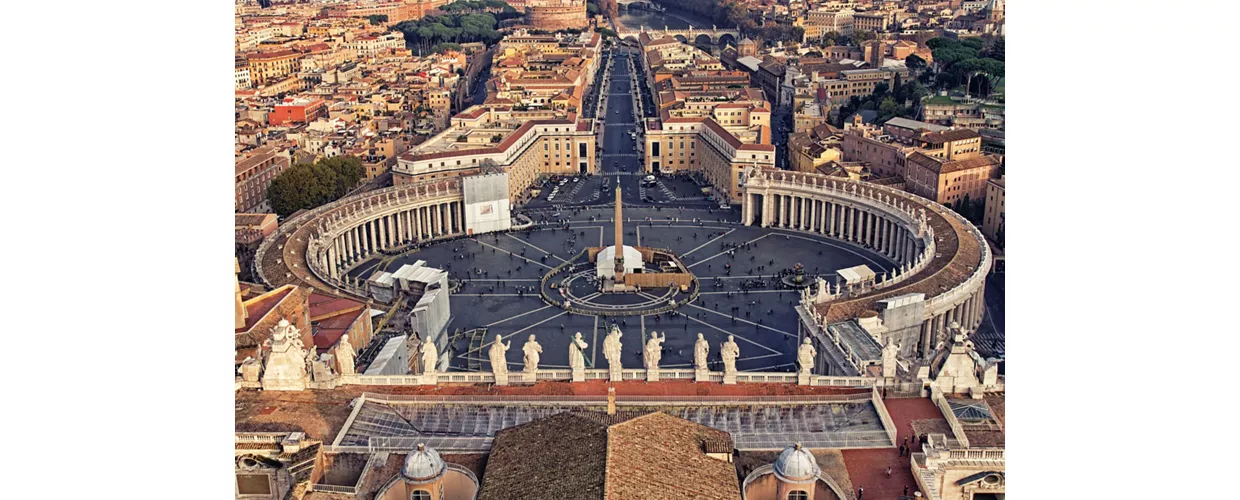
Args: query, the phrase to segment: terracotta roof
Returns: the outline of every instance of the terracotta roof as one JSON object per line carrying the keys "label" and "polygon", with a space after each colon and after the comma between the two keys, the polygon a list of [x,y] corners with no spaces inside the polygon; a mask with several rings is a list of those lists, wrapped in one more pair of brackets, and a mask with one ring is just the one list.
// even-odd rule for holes
{"label": "terracotta roof", "polygon": [[275,290],[265,295],[245,303],[247,314],[246,324],[244,327],[235,329],[235,333],[243,333],[249,330],[263,318],[269,312],[286,297],[293,292],[294,287],[287,287]]}
{"label": "terracotta roof", "polygon": [[610,428],[607,461],[606,491],[610,498],[683,498],[731,500],[741,496],[734,466],[727,462],[707,456],[708,452],[733,453],[731,438],[727,433],[662,413],[657,412],[614,425]]}
{"label": "terracotta roof", "polygon": [[992,156],[981,156],[959,160],[947,160],[925,154],[919,151],[912,154],[908,157],[908,160],[935,173],[948,173],[976,168],[991,166],[998,163],[998,159]]}
{"label": "terracotta roof", "polygon": [[968,129],[958,129],[939,132],[931,132],[923,135],[922,139],[928,143],[937,144],[975,138],[979,138],[980,134],[974,130]]}
{"label": "terracotta roof", "polygon": [[588,412],[569,412],[499,431],[496,435],[479,499],[568,498],[670,498],[735,499],[740,493],[734,466],[724,461],[708,457],[707,452],[732,453],[732,441],[727,433],[658,412],[641,415],[621,414],[612,416]]}
{"label": "terracotta roof", "polygon": [[556,498],[603,499],[607,454],[607,427],[572,413],[562,413],[551,417],[497,431],[488,462],[486,476],[478,496],[478,500],[499,499],[510,500]]}

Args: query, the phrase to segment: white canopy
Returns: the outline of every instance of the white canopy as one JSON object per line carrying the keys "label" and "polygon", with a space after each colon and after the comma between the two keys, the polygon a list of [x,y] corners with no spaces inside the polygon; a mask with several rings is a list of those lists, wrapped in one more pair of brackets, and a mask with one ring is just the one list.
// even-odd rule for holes
{"label": "white canopy", "polygon": [[861,283],[867,281],[873,281],[875,277],[875,273],[863,264],[854,267],[838,270],[837,275],[843,280],[845,284],[852,284]]}

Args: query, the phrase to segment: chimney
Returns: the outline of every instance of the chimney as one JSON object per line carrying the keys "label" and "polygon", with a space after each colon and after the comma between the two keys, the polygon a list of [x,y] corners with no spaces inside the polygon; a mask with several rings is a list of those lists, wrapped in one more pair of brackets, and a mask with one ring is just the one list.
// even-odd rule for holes
{"label": "chimney", "polygon": [[615,387],[608,387],[608,406],[607,411],[608,415],[615,415],[616,411],[615,391]]}

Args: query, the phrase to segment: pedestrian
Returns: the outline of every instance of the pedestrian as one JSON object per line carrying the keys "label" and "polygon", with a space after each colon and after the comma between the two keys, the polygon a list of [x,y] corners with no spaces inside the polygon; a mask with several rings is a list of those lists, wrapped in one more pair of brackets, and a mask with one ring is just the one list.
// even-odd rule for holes
{"label": "pedestrian", "polygon": [[904,486],[902,495],[904,496],[908,496],[909,490],[909,486],[905,485],[907,486]]}
{"label": "pedestrian", "polygon": [[886,470],[886,474],[887,478],[890,478],[891,476],[892,470],[891,466],[888,466]]}
{"label": "pedestrian", "polygon": [[857,500],[862,500],[864,491],[863,487],[859,487],[858,490],[857,496]]}
{"label": "pedestrian", "polygon": [[902,443],[899,448],[899,456],[902,457],[904,456],[906,449],[904,445]]}

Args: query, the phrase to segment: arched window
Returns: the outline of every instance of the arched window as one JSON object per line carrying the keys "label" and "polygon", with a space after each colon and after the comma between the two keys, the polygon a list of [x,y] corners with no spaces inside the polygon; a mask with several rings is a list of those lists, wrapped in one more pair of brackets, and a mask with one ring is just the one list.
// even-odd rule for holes
{"label": "arched window", "polygon": [[789,500],[808,500],[808,496],[807,492],[803,491],[790,491],[787,498]]}
{"label": "arched window", "polygon": [[[431,496],[429,492],[424,490],[418,490],[413,492],[412,496],[412,500],[430,500]],[[802,497],[803,500],[805,499]]]}

